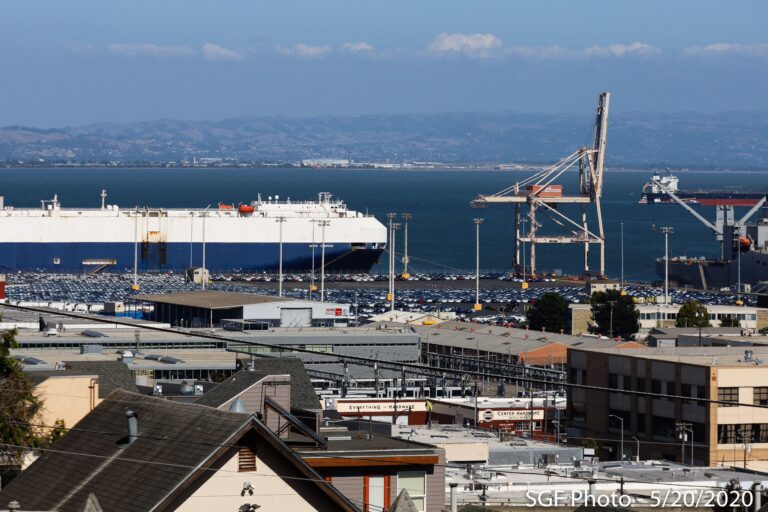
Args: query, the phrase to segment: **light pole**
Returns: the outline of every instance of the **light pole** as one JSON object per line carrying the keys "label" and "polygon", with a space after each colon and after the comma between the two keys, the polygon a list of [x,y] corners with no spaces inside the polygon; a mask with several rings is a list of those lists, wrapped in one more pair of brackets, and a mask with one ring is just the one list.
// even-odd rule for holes
{"label": "light pole", "polygon": [[409,279],[410,275],[408,271],[409,258],[408,253],[408,222],[412,217],[411,213],[406,212],[401,214],[402,219],[404,224],[404,255],[402,261],[404,266],[402,275],[401,275],[403,279]]}
{"label": "light pole", "polygon": [[330,225],[330,221],[324,220],[319,223],[321,227],[321,236],[322,240],[321,247],[321,288],[320,292],[321,298],[321,302],[324,302],[324,290],[325,268],[325,233],[326,227]]}
{"label": "light pole", "polygon": [[283,292],[283,278],[284,280],[283,271],[283,224],[286,220],[286,218],[281,216],[275,219],[279,226],[279,275],[278,296],[282,298]]}
{"label": "light pole", "polygon": [[702,331],[703,315],[701,311],[696,311],[695,314],[696,319],[698,327],[698,346],[701,347],[702,345]]}
{"label": "light pole", "polygon": [[664,304],[669,304],[669,294],[668,290],[669,286],[669,271],[668,240],[669,234],[673,233],[673,228],[668,226],[661,227],[661,231],[664,235],[665,239],[665,285]]}
{"label": "light pole", "polygon": [[621,279],[620,286],[622,291],[624,288],[624,224],[625,223],[621,222],[620,236],[621,244],[621,252],[620,250],[621,258]]}
{"label": "light pole", "polygon": [[138,221],[139,211],[138,206],[134,213],[134,266],[134,270],[132,290],[137,291],[140,289],[138,282]]}
{"label": "light pole", "polygon": [[636,462],[639,462],[640,460],[639,453],[640,455],[640,442],[638,438],[633,436],[632,439],[636,441]]}
{"label": "light pole", "polygon": [[624,421],[622,417],[616,415],[610,414],[607,416],[610,418],[612,417],[618,419],[621,423],[621,443],[620,448],[621,450],[620,459],[623,463],[624,457]]}
{"label": "light pole", "polygon": [[389,303],[390,301],[391,310],[394,310],[394,260],[395,262],[394,253],[394,220],[398,215],[395,213],[387,213],[388,223],[388,267],[388,293],[386,298]]}
{"label": "light pole", "polygon": [[203,217],[202,224],[202,290],[206,289],[207,274],[206,263],[206,220],[210,204],[203,210],[202,216]]}
{"label": "light pole", "polygon": [[521,224],[522,222],[522,231],[523,257],[522,280],[523,280],[522,285],[523,289],[527,288],[526,277],[526,236],[525,231],[527,219],[522,219]]}
{"label": "light pole", "polygon": [[609,336],[612,340],[613,338],[613,313],[614,307],[617,301],[613,300],[614,301],[608,301],[608,302],[610,306],[610,315],[609,332]]}
{"label": "light pole", "polygon": [[483,218],[475,218],[474,222],[476,226],[476,274],[475,278],[476,284],[476,300],[473,308],[475,312],[482,310],[482,306],[479,301],[479,284],[480,276],[479,272],[480,262],[480,226],[483,222]]}
{"label": "light pole", "polygon": [[315,224],[318,222],[315,218],[309,221],[312,225],[312,234],[311,255],[312,259],[311,266],[310,285],[309,290],[309,299],[311,302],[313,292],[316,291],[315,280],[315,248],[316,244],[315,237]]}

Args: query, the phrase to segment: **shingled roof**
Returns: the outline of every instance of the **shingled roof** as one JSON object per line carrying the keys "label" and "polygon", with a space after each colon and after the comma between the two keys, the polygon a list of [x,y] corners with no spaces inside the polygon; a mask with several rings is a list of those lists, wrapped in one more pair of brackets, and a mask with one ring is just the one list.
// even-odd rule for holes
{"label": "shingled roof", "polygon": [[66,370],[72,370],[80,373],[95,374],[99,376],[99,397],[103,398],[107,396],[112,392],[119,389],[134,393],[138,392],[134,377],[126,364],[116,361],[65,361]]}
{"label": "shingled roof", "polygon": [[268,376],[273,375],[291,375],[291,407],[311,410],[320,408],[317,396],[308,374],[301,360],[297,358],[287,357],[289,358],[255,358],[253,370],[243,370],[230,377],[221,383],[215,388],[198,399],[195,403],[212,407],[219,407],[226,403],[246,389]]}
{"label": "shingled roof", "polygon": [[[222,457],[232,456],[238,449],[237,443],[246,436],[258,436],[260,450],[271,450],[287,462],[293,473],[314,482],[310,498],[327,503],[326,510],[355,510],[354,506],[286,447],[278,438],[254,417],[197,405],[179,403],[117,390],[112,393],[58,442],[54,450],[44,451],[43,455],[0,493],[0,508],[15,500],[26,510],[82,511],[90,495],[95,496],[103,510],[122,512],[145,510],[170,510],[179,505],[178,498],[187,496],[207,478],[206,468],[216,467]],[[128,445],[126,413],[129,409],[138,415],[139,437]]]}

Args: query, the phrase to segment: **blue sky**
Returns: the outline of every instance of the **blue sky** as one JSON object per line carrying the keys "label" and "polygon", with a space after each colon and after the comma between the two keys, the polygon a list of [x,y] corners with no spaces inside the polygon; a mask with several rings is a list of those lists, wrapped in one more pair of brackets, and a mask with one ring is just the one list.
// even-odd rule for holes
{"label": "blue sky", "polygon": [[615,112],[768,110],[768,30],[768,2],[656,0],[592,1],[361,1],[212,1],[176,0],[123,2],[0,0],[3,28],[0,33],[0,125],[19,124],[43,127],[160,119],[213,119],[249,115],[342,115],[463,111],[583,112],[592,109],[598,91],[611,90]]}

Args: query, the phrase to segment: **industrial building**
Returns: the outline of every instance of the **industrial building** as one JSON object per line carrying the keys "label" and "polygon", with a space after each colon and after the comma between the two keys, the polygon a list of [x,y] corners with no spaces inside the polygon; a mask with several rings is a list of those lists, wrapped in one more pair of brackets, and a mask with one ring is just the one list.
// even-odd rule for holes
{"label": "industrial building", "polygon": [[[657,458],[701,465],[731,464],[763,469],[768,458],[768,408],[761,407],[768,405],[768,347],[684,347],[626,350],[571,347],[568,352],[569,382],[580,387],[573,387],[568,394],[569,438],[579,442],[589,438],[599,440],[601,458],[619,460],[621,434],[627,442],[624,451],[625,458],[635,457],[639,447],[641,458]],[[643,392],[661,396],[641,396],[619,392],[623,390]],[[732,403],[707,403],[693,399],[708,399]],[[605,391],[607,387],[618,392]]]}
{"label": "industrial building", "polygon": [[[706,305],[712,327],[720,327],[725,319],[737,320],[740,328],[757,330],[768,327],[768,309],[756,307],[737,305]],[[637,337],[643,338],[654,328],[665,328],[674,327],[681,304],[643,304],[637,303],[636,307],[640,314],[639,320],[640,326]],[[572,334],[588,333],[593,322],[591,314],[591,306],[587,304],[570,304],[571,327],[570,329]]]}
{"label": "industrial building", "polygon": [[138,295],[134,299],[152,304],[154,308],[153,317],[155,321],[168,323],[173,326],[195,328],[208,327],[212,328],[221,327],[229,330],[242,331],[264,330],[275,327],[336,327],[349,325],[350,313],[349,305],[326,302],[310,301],[292,298],[239,293],[232,293],[213,291],[192,291],[175,293],[148,295]]}

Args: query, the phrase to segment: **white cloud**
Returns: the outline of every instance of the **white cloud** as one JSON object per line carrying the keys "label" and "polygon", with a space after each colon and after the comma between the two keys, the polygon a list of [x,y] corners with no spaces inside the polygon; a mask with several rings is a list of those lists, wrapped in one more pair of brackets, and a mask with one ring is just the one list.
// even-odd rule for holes
{"label": "white cloud", "polygon": [[60,46],[70,53],[74,55],[86,57],[94,56],[100,52],[99,47],[90,43],[86,43],[74,41],[64,42]]}
{"label": "white cloud", "polygon": [[167,58],[188,57],[193,56],[197,53],[193,49],[183,46],[165,46],[148,43],[137,44],[131,43],[114,43],[109,46],[109,51],[119,55],[132,57],[141,56],[148,56],[158,58]]}
{"label": "white cloud", "polygon": [[325,56],[332,52],[332,48],[328,45],[318,46],[312,46],[300,43],[290,47],[277,46],[277,51],[285,55],[307,59],[320,58]]}
{"label": "white cloud", "polygon": [[224,61],[235,61],[242,60],[244,56],[241,52],[229,49],[213,43],[205,43],[201,49],[203,57],[209,60]]}
{"label": "white cloud", "polygon": [[359,42],[345,43],[341,46],[346,50],[355,53],[363,53],[370,52],[375,50],[374,46],[373,46],[366,42]]}
{"label": "white cloud", "polygon": [[685,49],[684,53],[689,55],[706,56],[731,55],[737,55],[753,57],[761,57],[768,56],[768,43],[749,44],[729,43],[717,43],[704,46],[693,46]]}
{"label": "white cloud", "polygon": [[573,56],[574,52],[559,46],[535,46],[514,46],[503,49],[505,54],[513,56],[535,59],[546,59]]}
{"label": "white cloud", "polygon": [[502,47],[502,40],[490,33],[483,34],[479,33],[472,34],[452,33],[441,33],[432,41],[428,47],[429,54],[438,55],[463,54],[468,56],[485,58],[491,56],[494,51]]}
{"label": "white cloud", "polygon": [[638,42],[634,42],[629,44],[613,44],[605,46],[593,46],[583,50],[582,54],[588,57],[614,57],[619,58],[629,56],[648,56],[658,54],[661,50],[654,46],[644,43]]}

